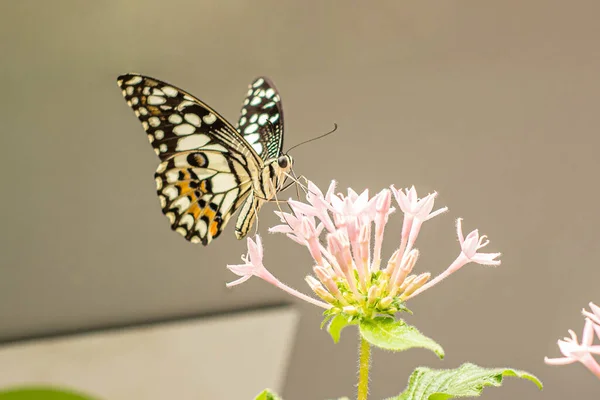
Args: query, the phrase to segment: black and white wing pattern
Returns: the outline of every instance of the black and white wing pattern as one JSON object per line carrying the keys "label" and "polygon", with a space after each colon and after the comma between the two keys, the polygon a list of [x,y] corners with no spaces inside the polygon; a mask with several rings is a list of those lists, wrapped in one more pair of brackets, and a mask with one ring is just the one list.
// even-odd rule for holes
{"label": "black and white wing pattern", "polygon": [[[263,167],[262,153],[256,151],[234,127],[205,103],[177,87],[153,78],[136,74],[127,74],[118,77],[118,84],[128,104],[141,122],[151,144],[161,161],[155,173],[156,186],[163,213],[169,218],[172,228],[192,242],[206,245],[220,234],[233,213],[239,208],[252,192],[252,178],[258,175]],[[263,141],[268,147],[270,140]],[[258,139],[254,144],[262,142]]]}
{"label": "black and white wing pattern", "polygon": [[265,161],[269,159],[276,158],[282,154],[284,126],[282,105],[280,96],[274,84],[267,77],[257,77],[250,85],[241,110],[241,115],[238,121],[237,129],[254,149]]}

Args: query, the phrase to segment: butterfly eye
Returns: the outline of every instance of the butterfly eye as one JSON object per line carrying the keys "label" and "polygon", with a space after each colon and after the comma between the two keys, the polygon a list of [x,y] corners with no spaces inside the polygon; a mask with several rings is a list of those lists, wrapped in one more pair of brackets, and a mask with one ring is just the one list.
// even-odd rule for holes
{"label": "butterfly eye", "polygon": [[284,169],[288,167],[288,158],[285,156],[280,156],[277,161],[280,168]]}

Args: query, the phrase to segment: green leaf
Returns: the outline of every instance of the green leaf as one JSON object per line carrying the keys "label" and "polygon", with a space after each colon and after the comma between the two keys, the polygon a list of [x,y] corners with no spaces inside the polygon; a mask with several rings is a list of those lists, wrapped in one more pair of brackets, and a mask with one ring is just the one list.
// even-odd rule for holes
{"label": "green leaf", "polygon": [[381,348],[398,352],[417,347],[424,348],[432,351],[442,359],[444,356],[444,351],[441,346],[431,339],[423,335],[414,327],[407,324],[401,320],[397,321],[390,317],[378,317],[368,320],[364,320],[360,322],[360,332],[362,337],[374,346]]}
{"label": "green leaf", "polygon": [[469,363],[465,363],[458,368],[445,370],[436,370],[423,367],[416,368],[409,380],[408,388],[398,396],[387,400],[443,400],[458,397],[478,397],[486,386],[500,387],[505,376],[513,376],[532,381],[541,391],[542,385],[538,378],[526,372],[507,368],[485,368]]}
{"label": "green leaf", "polygon": [[340,339],[341,332],[346,326],[351,325],[355,325],[357,322],[349,317],[342,314],[337,314],[330,322],[327,328],[328,333],[330,334],[334,342],[334,343],[338,343]]}
{"label": "green leaf", "polygon": [[56,388],[35,386],[28,387],[11,388],[0,392],[0,400],[94,400],[93,397],[72,391],[72,390]]}
{"label": "green leaf", "polygon": [[255,397],[255,400],[281,400],[281,399],[278,395],[274,393],[269,389],[265,389],[265,390]]}

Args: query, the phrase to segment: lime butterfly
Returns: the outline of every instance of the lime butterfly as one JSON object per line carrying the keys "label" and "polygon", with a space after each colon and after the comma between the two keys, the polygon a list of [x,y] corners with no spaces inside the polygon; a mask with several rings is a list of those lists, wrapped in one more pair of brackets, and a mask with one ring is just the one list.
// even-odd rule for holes
{"label": "lime butterfly", "polygon": [[127,74],[118,77],[118,84],[128,104],[141,122],[151,144],[161,161],[155,173],[156,187],[162,210],[169,220],[172,228],[193,243],[208,244],[221,233],[233,213],[241,207],[236,223],[235,232],[238,239],[244,238],[252,226],[262,205],[273,198],[282,187],[293,162],[290,156],[282,153],[283,139],[283,111],[280,97],[273,83],[265,77],[256,78],[249,87],[236,128],[205,103],[188,93],[172,85],[150,77],[137,74]]}

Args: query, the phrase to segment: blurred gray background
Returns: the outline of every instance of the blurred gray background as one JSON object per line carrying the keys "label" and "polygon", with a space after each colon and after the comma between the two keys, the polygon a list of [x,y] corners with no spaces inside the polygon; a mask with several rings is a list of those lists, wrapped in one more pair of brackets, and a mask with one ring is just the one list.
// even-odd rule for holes
{"label": "blurred gray background", "polygon": [[[562,399],[571,394],[580,399],[600,392],[600,382],[581,366],[548,367],[542,357],[559,355],[555,342],[571,328],[580,333],[584,322],[579,310],[590,301],[600,302],[597,198],[600,88],[599,1],[450,1],[425,4],[421,2],[165,1],[40,1],[0,2],[0,114],[3,140],[0,275],[0,337],[2,341],[188,317],[292,301],[287,295],[257,279],[230,290],[224,284],[236,278],[224,266],[238,262],[246,244],[234,238],[233,226],[207,248],[188,243],[170,229],[158,206],[153,175],[158,162],[137,119],[126,105],[116,84],[117,75],[135,70],[187,89],[235,123],[248,84],[257,74],[272,77],[283,98],[286,122],[286,148],[339,126],[336,134],[294,150],[295,170],[324,187],[335,178],[341,190],[415,185],[421,194],[438,190],[440,206],[449,205],[450,212],[426,224],[417,245],[423,251],[416,270],[440,273],[458,252],[453,218],[465,217],[465,233],[477,227],[491,238],[490,251],[501,251],[503,264],[495,269],[472,264],[408,304],[415,313],[406,320],[442,344],[448,356],[442,361],[423,349],[397,354],[374,351],[371,392],[373,400],[396,394],[405,387],[409,373],[418,365],[449,369],[467,361],[487,366],[513,366],[537,374],[546,385],[543,393],[525,381],[509,379],[502,388],[486,390],[483,399]],[[282,395],[288,400],[317,399],[354,394],[357,340],[354,329],[345,330],[340,344],[334,345],[326,332],[319,330],[320,309],[299,302],[301,321]],[[265,237],[265,264],[284,282],[308,293],[303,279],[312,265],[307,251],[282,236],[265,234],[276,220],[269,204],[260,214],[260,231]],[[388,230],[385,254],[390,256],[400,231],[400,215],[395,215]]]}

